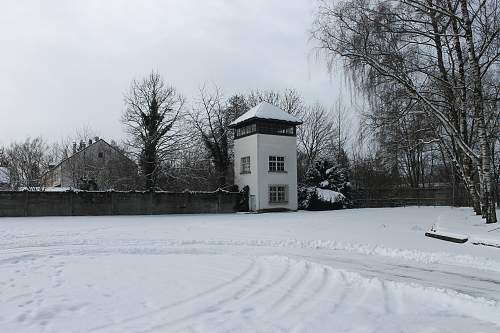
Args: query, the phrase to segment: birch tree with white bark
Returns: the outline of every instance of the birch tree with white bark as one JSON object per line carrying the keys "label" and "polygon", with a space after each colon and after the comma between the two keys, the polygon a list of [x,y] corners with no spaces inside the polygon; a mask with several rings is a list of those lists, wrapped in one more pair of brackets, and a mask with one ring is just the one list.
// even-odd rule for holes
{"label": "birch tree with white bark", "polygon": [[328,60],[330,70],[337,59],[342,61],[353,82],[367,94],[372,107],[376,107],[381,92],[403,90],[409,101],[417,104],[419,111],[437,123],[427,141],[438,141],[448,156],[471,196],[476,213],[483,215],[487,223],[497,222],[495,208],[493,174],[493,159],[491,145],[494,122],[490,120],[498,110],[491,107],[491,101],[486,98],[485,78],[492,80],[494,86],[498,86],[498,77],[493,74],[499,67],[500,19],[499,0],[350,0],[338,2],[323,0],[319,5],[315,15],[312,37],[318,44],[318,49]]}

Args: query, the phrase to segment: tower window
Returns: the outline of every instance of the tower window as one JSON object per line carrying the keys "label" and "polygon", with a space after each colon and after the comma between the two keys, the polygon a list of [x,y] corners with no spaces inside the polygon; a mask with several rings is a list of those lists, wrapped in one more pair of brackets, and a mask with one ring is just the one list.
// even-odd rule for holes
{"label": "tower window", "polygon": [[286,185],[270,185],[269,188],[269,202],[272,203],[286,203],[288,199],[288,186]]}
{"label": "tower window", "polygon": [[250,156],[246,156],[241,158],[240,169],[240,173],[242,174],[246,174],[251,173],[250,164]]}
{"label": "tower window", "polygon": [[254,123],[236,129],[236,137],[243,137],[251,134],[256,133],[256,128],[257,128],[255,123]]}
{"label": "tower window", "polygon": [[283,156],[269,156],[269,172],[285,172],[285,157]]}
{"label": "tower window", "polygon": [[249,124],[243,125],[239,125],[235,130],[235,138],[239,138],[247,136],[253,134],[257,133],[264,134],[286,136],[296,136],[296,126],[293,124],[283,123],[272,121],[257,120],[257,121]]}
{"label": "tower window", "polygon": [[295,134],[295,126],[291,125],[277,123],[273,123],[261,122],[263,123],[259,123],[258,130],[259,133],[268,134],[281,135],[290,136],[294,136]]}

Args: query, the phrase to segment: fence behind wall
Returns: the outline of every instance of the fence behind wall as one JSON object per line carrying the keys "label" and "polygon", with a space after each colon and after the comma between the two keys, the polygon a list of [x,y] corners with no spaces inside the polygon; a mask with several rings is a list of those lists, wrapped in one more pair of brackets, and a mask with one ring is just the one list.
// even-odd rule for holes
{"label": "fence behind wall", "polygon": [[241,197],[240,193],[222,191],[210,192],[116,192],[112,191],[106,192],[28,192],[0,191],[0,217],[31,216],[57,216],[108,215],[139,215],[162,214],[203,213],[228,213],[236,211]]}
{"label": "fence behind wall", "polygon": [[471,206],[470,198],[466,190],[462,188],[442,187],[437,188],[401,188],[369,190],[361,190],[353,191],[353,205],[357,208],[366,208],[412,206]]}

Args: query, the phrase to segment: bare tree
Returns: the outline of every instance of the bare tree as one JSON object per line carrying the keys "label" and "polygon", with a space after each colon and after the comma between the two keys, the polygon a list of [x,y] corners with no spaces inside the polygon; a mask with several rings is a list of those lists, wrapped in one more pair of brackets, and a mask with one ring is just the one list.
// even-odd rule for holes
{"label": "bare tree", "polygon": [[365,111],[361,115],[363,130],[371,134],[386,158],[399,172],[403,183],[411,187],[422,187],[432,179],[434,166],[439,150],[439,141],[427,139],[433,135],[436,125],[432,118],[427,117],[418,109],[419,105],[407,97],[404,91],[397,90],[395,91],[383,91],[379,93],[377,107]]}
{"label": "bare tree", "polygon": [[332,118],[333,121],[334,135],[329,136],[332,153],[336,156],[337,160],[340,156],[341,152],[346,150],[346,145],[348,142],[351,135],[352,128],[349,117],[349,113],[347,109],[342,100],[343,99],[338,99],[331,110]]}
{"label": "bare tree", "polygon": [[257,90],[259,89],[251,91],[246,98],[246,103],[249,108],[253,107],[260,103],[264,101],[276,106],[280,108],[286,112],[291,114],[295,116],[299,116],[303,112],[304,106],[303,99],[297,91],[293,89],[285,89],[284,91],[268,90]]}
{"label": "bare tree", "polygon": [[[335,5],[332,1],[323,1],[319,6],[312,35],[319,43],[320,49],[328,57],[330,66],[338,56],[342,59],[355,84],[362,88],[369,96],[372,107],[376,108],[380,93],[393,90],[402,90],[410,102],[418,103],[419,111],[437,122],[427,141],[432,142],[438,141],[451,160],[474,201],[480,202],[475,212],[482,213],[488,223],[497,222],[492,191],[492,158],[488,134],[492,131],[485,106],[488,102],[484,97],[485,90],[482,80],[498,62],[499,22],[498,2],[492,6],[485,1],[463,0],[412,0],[390,1],[347,0]],[[478,176],[474,177],[473,168]]]}
{"label": "bare tree", "polygon": [[240,94],[236,94],[232,96],[227,100],[227,107],[230,114],[235,118],[236,118],[240,116],[246,112],[250,108],[244,95]]}
{"label": "bare tree", "polygon": [[227,185],[231,171],[232,140],[231,132],[228,126],[232,120],[236,117],[235,110],[226,101],[219,88],[215,86],[210,92],[205,86],[200,89],[199,98],[190,114],[191,124],[200,136],[204,146],[207,150],[216,172],[217,176],[217,186],[222,187]]}
{"label": "bare tree", "polygon": [[336,137],[334,120],[332,118],[332,114],[322,104],[314,104],[313,106],[306,108],[306,111],[302,114],[303,120],[303,124],[298,128],[297,137],[299,150],[305,155],[305,161],[304,170],[306,170],[316,162],[321,157],[325,157],[329,151],[330,153],[331,143]]}
{"label": "bare tree", "polygon": [[145,186],[151,190],[155,189],[161,163],[167,159],[172,153],[182,148],[181,144],[185,137],[181,131],[180,121],[185,101],[183,97],[178,93],[174,87],[165,85],[161,76],[155,72],[151,72],[147,77],[139,81],[133,80],[129,93],[125,96],[126,108],[122,120],[130,137],[129,145],[136,153],[142,173],[146,179]]}
{"label": "bare tree", "polygon": [[11,184],[15,189],[24,188],[31,190],[40,189],[43,185],[42,176],[47,169],[48,166],[46,153],[47,149],[47,145],[41,137],[38,137],[33,139],[28,138],[23,142],[14,142],[5,150],[5,157],[11,176]]}
{"label": "bare tree", "polygon": [[6,166],[7,164],[7,159],[5,147],[0,147],[0,166]]}
{"label": "bare tree", "polygon": [[162,173],[158,180],[159,186],[167,188],[172,191],[197,190],[204,191],[213,189],[214,181],[213,183],[214,167],[211,160],[207,155],[206,149],[198,136],[193,136],[193,143],[186,146],[186,148],[174,154],[174,156],[162,164]]}

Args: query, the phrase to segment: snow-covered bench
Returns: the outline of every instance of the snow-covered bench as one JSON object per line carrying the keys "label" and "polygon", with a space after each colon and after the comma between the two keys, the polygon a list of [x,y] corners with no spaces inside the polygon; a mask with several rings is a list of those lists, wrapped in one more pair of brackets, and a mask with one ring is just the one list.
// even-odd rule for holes
{"label": "snow-covered bench", "polygon": [[434,228],[431,228],[430,230],[425,233],[425,236],[433,238],[439,239],[456,243],[464,243],[468,241],[468,237],[469,236],[460,234],[452,233],[444,231],[439,231]]}

